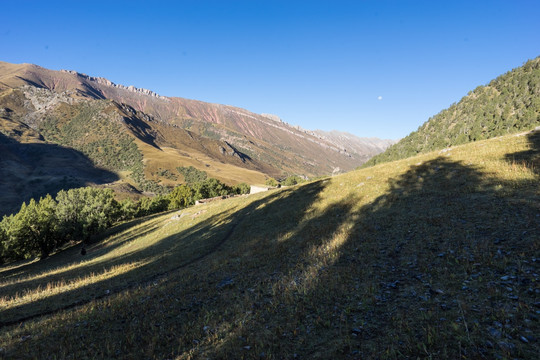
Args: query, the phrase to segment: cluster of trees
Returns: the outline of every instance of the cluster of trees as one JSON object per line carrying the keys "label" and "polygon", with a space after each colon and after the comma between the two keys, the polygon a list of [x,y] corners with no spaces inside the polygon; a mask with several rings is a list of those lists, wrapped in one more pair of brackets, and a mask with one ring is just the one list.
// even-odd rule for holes
{"label": "cluster of trees", "polygon": [[188,166],[190,167],[178,167],[176,168],[178,172],[184,176],[185,183],[192,184],[204,181],[207,179],[207,174],[205,171],[199,170],[192,166]]}
{"label": "cluster of trees", "polygon": [[265,183],[268,186],[276,187],[287,186],[291,186],[296,185],[302,183],[306,181],[305,179],[297,175],[291,175],[281,181],[279,181],[273,178],[268,178]]}
{"label": "cluster of trees", "polygon": [[88,187],[64,191],[60,191],[54,200],[49,194],[38,201],[31,199],[28,204],[23,203],[18,213],[4,217],[0,224],[0,258],[2,262],[37,256],[46,257],[55,249],[72,240],[88,240],[90,236],[109,227],[118,218],[119,208],[111,189],[97,189]]}
{"label": "cluster of trees", "polygon": [[299,176],[295,175],[290,175],[292,176],[289,176],[281,182],[282,185],[287,186],[291,186],[299,184],[305,182],[306,180]]}
{"label": "cluster of trees", "polygon": [[156,196],[152,198],[142,198],[138,201],[126,200],[120,202],[116,201],[112,190],[87,187],[60,191],[54,199],[49,194],[38,201],[31,199],[28,204],[23,203],[19,211],[9,216],[4,216],[0,224],[0,263],[38,256],[42,258],[47,256],[56,249],[69,242],[88,241],[92,236],[106,229],[116,222],[127,220],[164,211],[183,208],[194,204],[196,200],[219,196],[250,193],[250,186],[244,183],[234,186],[228,186],[215,179],[211,178],[194,184],[177,186],[170,194]]}
{"label": "cluster of trees", "polygon": [[540,125],[540,57],[529,61],[521,67],[500,76],[485,86],[479,86],[458,102],[431,118],[417,130],[389,148],[385,152],[374,157],[367,162],[364,167],[413,156],[419,153],[423,153],[461,144],[532,129]]}

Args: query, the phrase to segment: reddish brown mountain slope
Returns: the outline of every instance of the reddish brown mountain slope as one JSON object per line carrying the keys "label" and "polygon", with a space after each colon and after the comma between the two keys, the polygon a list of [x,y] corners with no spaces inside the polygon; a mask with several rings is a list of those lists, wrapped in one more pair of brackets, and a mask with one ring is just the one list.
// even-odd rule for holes
{"label": "reddish brown mountain slope", "polygon": [[189,130],[202,136],[225,141],[253,160],[257,160],[276,170],[283,175],[292,173],[310,175],[319,175],[331,172],[336,167],[346,170],[354,168],[365,162],[367,158],[381,151],[379,147],[367,143],[362,145],[366,152],[357,151],[358,146],[345,147],[312,132],[303,130],[270,117],[257,114],[236,107],[180,98],[169,98],[161,96],[149,90],[115,84],[105,78],[93,77],[71,71],[54,71],[45,69],[35,65],[25,64],[17,65],[0,62],[0,86],[13,88],[25,84],[46,88],[56,92],[68,92],[71,96],[114,100],[131,106],[135,109],[143,112],[166,124]]}

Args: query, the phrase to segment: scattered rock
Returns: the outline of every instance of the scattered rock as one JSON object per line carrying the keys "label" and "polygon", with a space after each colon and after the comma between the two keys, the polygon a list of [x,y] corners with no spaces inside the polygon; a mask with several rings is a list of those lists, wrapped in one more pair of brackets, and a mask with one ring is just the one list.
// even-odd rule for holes
{"label": "scattered rock", "polygon": [[218,290],[219,289],[221,289],[225,287],[232,286],[234,284],[234,280],[231,278],[228,277],[224,279],[217,285]]}
{"label": "scattered rock", "polygon": [[498,344],[500,347],[509,351],[513,350],[515,347],[516,346],[512,343],[506,342],[499,342]]}
{"label": "scattered rock", "polygon": [[488,330],[491,336],[493,336],[495,338],[500,338],[502,335],[502,333],[498,330],[492,327],[491,326]]}
{"label": "scattered rock", "polygon": [[434,290],[431,288],[429,288],[429,291],[431,295],[440,295],[444,294],[444,291],[440,289],[436,289]]}
{"label": "scattered rock", "polygon": [[180,212],[178,213],[177,213],[170,218],[172,220],[179,220],[184,214]]}

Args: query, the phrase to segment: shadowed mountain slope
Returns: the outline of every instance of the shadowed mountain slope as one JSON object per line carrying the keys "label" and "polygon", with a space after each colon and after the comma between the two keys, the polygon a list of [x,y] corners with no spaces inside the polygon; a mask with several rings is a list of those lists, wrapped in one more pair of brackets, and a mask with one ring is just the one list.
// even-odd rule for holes
{"label": "shadowed mountain slope", "polygon": [[7,137],[0,132],[0,198],[2,199],[0,207],[0,215],[16,212],[20,207],[22,202],[32,198],[37,199],[48,194],[54,194],[63,189],[67,189],[113,182],[118,179],[116,174],[101,168],[96,167],[89,158],[79,151],[54,144],[50,144],[43,141],[26,142],[22,143]]}

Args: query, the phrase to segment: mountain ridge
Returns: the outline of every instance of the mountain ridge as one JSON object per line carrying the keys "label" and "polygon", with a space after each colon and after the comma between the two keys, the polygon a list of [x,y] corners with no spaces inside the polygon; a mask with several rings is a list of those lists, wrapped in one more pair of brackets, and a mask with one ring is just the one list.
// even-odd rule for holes
{"label": "mountain ridge", "polygon": [[[334,168],[338,167],[349,170],[355,168],[366,160],[366,155],[356,156],[309,132],[282,121],[277,122],[267,117],[238,107],[176,97],[164,97],[150,90],[131,86],[119,85],[105,78],[91,76],[72,70],[49,70],[36,65],[28,64],[19,65],[0,63],[0,73],[3,68],[10,68],[10,76],[0,76],[0,84],[7,84],[12,87],[23,84],[42,86],[57,92],[68,91],[74,96],[88,97],[96,99],[110,99],[125,103],[166,123],[196,132],[203,136],[222,139],[236,146],[243,152],[251,152],[250,156],[263,152],[267,153],[261,159],[278,165],[284,174],[297,173],[307,175],[320,175],[324,173],[331,173]],[[281,160],[279,155],[267,150],[274,145],[287,152],[284,157],[291,160],[284,166],[280,166]],[[311,156],[322,151],[325,156]],[[16,76],[18,72],[24,76]],[[258,146],[253,146],[255,142]]]}

